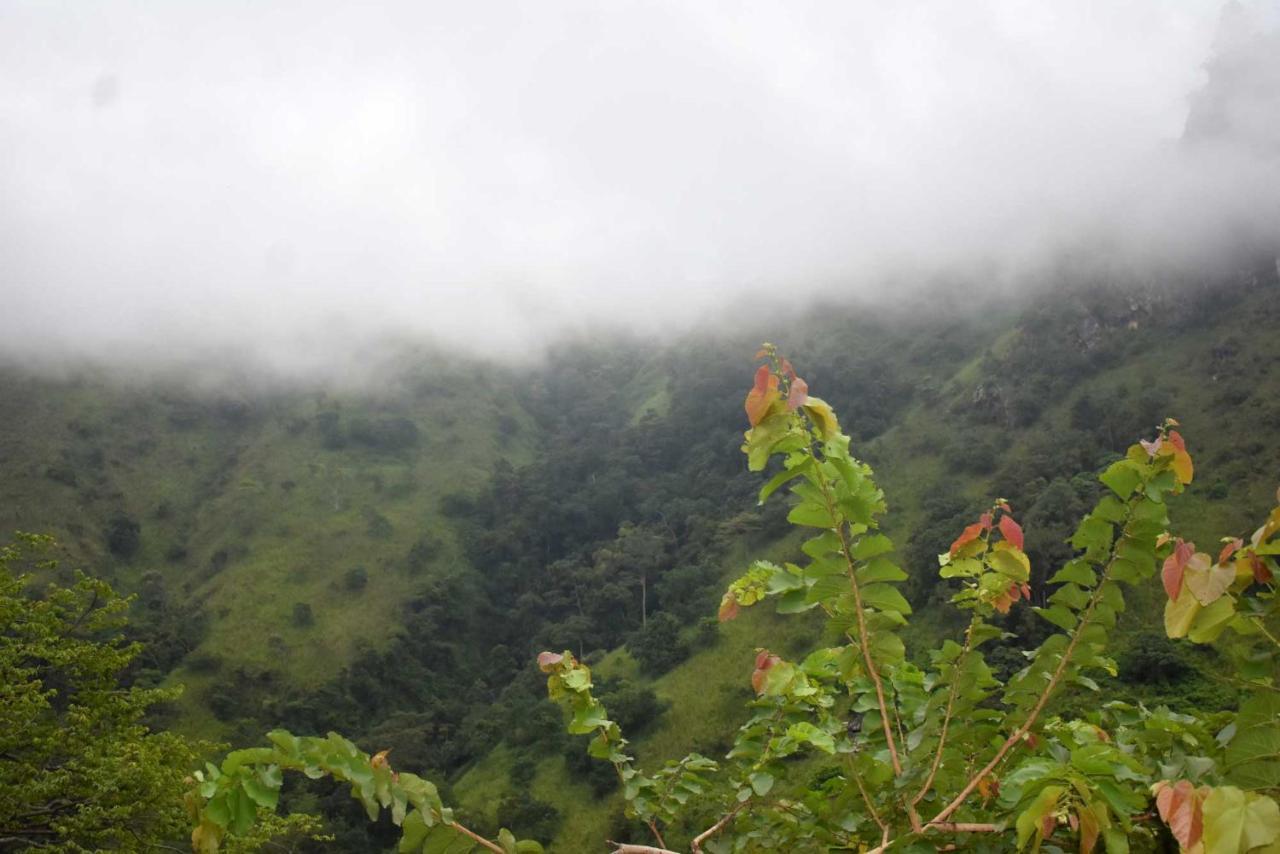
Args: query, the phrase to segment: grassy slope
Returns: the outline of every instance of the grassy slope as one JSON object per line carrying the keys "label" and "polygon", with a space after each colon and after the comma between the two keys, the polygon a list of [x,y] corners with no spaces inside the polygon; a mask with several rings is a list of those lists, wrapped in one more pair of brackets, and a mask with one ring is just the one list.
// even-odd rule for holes
{"label": "grassy slope", "polygon": [[[1198,466],[1198,480],[1171,509],[1175,527],[1207,547],[1223,533],[1244,533],[1273,498],[1280,474],[1280,340],[1273,336],[1241,337],[1229,368],[1214,371],[1213,349],[1233,332],[1233,322],[1224,317],[1216,325],[1190,330],[1183,336],[1152,337],[1141,329],[1118,332],[1129,337],[1127,358],[1088,379],[1063,399],[1049,402],[1040,423],[1065,423],[1076,395],[1124,386],[1133,392],[1154,380],[1170,391],[1170,415],[1180,420]],[[672,705],[657,727],[634,741],[635,752],[647,768],[714,744],[742,720],[755,648],[763,646],[794,656],[817,641],[815,625],[807,619],[783,618],[757,607],[721,629],[720,641],[650,683],[657,694]],[[935,403],[914,403],[893,426],[863,450],[876,463],[878,479],[891,504],[887,529],[900,544],[906,541],[928,489],[946,478],[950,465],[938,449],[947,430],[947,406],[980,379],[981,350],[971,360],[955,365]],[[587,786],[570,780],[560,756],[542,759],[532,786],[534,796],[558,806],[564,819],[551,850],[566,852],[597,850],[622,802],[617,794],[595,800]],[[454,790],[462,808],[495,823],[495,803],[509,787],[510,754],[501,746],[455,781]],[[795,560],[799,540],[793,537],[775,544],[739,545],[723,564],[726,582],[754,559]],[[1116,649],[1123,647],[1127,634],[1143,624],[1159,625],[1160,592],[1153,586],[1148,595],[1136,594],[1113,639]],[[912,648],[925,649],[942,633],[941,614],[925,612],[913,617]],[[622,675],[643,681],[624,649],[613,651],[596,668],[602,675]],[[956,488],[973,498],[990,498],[987,478],[955,477]],[[1237,317],[1256,313],[1271,292],[1253,293],[1236,310]],[[1223,399],[1242,384],[1253,388],[1249,398],[1236,405],[1224,405]],[[1220,479],[1230,484],[1229,500],[1210,500],[1209,487]],[[999,353],[1008,347],[1015,330],[1002,331],[989,346]],[[1014,433],[1012,451],[1035,435],[1035,426]],[[1261,438],[1266,447],[1255,455],[1246,452]]]}
{"label": "grassy slope", "polygon": [[[5,405],[0,416],[0,529],[50,530],[64,543],[66,564],[108,569],[126,589],[133,589],[145,571],[160,570],[172,595],[202,604],[211,620],[201,651],[224,659],[221,675],[211,676],[179,668],[172,678],[187,685],[183,711],[186,726],[207,736],[220,728],[198,701],[204,687],[239,665],[252,672],[273,669],[296,686],[315,685],[332,676],[361,644],[377,648],[394,633],[407,595],[433,574],[463,571],[460,546],[438,506],[441,495],[484,481],[498,456],[520,465],[533,457],[534,425],[517,406],[510,379],[474,368],[441,368],[391,394],[295,394],[254,399],[193,397],[175,389],[161,395],[109,382],[46,382],[7,376],[0,379]],[[337,411],[344,426],[359,418],[405,417],[417,426],[421,438],[415,448],[384,453],[350,442],[342,449],[325,449],[313,421],[318,411]],[[102,530],[117,511],[126,513],[142,524],[141,549],[133,559],[119,562],[106,551]],[[413,576],[405,559],[411,546],[424,535],[439,545],[425,571]],[[342,585],[346,571],[365,567],[368,585],[357,593]],[[291,614],[298,601],[310,604],[315,624],[295,627]],[[74,486],[48,477],[51,468],[75,472]],[[496,421],[503,414],[515,421],[505,438]],[[370,525],[375,513],[391,525]]]}

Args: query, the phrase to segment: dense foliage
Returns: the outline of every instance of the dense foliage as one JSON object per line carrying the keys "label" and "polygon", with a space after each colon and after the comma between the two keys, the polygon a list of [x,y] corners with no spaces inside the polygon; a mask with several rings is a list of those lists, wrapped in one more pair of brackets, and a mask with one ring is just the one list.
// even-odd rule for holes
{"label": "dense foliage", "polygon": [[174,734],[150,731],[144,719],[152,705],[172,697],[174,691],[121,687],[121,677],[140,650],[119,635],[128,604],[105,583],[81,575],[70,588],[52,586],[39,597],[28,595],[29,578],[18,571],[33,561],[32,570],[47,571],[48,538],[26,535],[0,550],[0,849],[43,848],[72,851],[140,850],[161,841],[181,838],[186,820],[180,801],[184,777],[195,756],[193,746]]}
{"label": "dense foliage", "polygon": [[[908,660],[902,634],[913,609],[897,588],[909,577],[890,557],[894,544],[879,530],[885,502],[868,466],[853,457],[834,412],[769,345],[745,404],[750,425],[743,448],[752,472],[778,465],[760,492],[760,503],[784,488],[794,497],[787,518],[793,525],[816,531],[802,546],[806,564],[756,562],[722,596],[721,620],[769,598],[782,614],[821,611],[828,643],[796,663],[761,648],[752,675],[752,714],[721,761],[693,753],[650,774],[638,769],[620,727],[594,695],[591,671],[568,650],[538,656],[552,697],[570,711],[569,732],[593,735],[588,752],[615,767],[630,816],[649,829],[656,844],[620,843],[618,852],[666,852],[669,840],[686,839],[690,851],[805,850],[934,850],[940,845],[986,850],[1063,845],[1119,851],[1155,846],[1167,832],[1187,851],[1280,851],[1280,730],[1275,647],[1280,618],[1273,587],[1280,544],[1280,507],[1249,539],[1229,539],[1216,558],[1171,535],[1166,501],[1191,483],[1195,470],[1176,423],[1167,420],[1153,439],[1133,446],[1100,475],[1106,491],[1070,536],[1071,555],[1045,580],[1051,591],[1034,613],[1057,629],[1025,653],[1026,665],[1002,680],[987,662],[983,648],[1009,638],[996,621],[1031,598],[1031,569],[1022,528],[1004,498],[966,527],[939,558],[940,576],[969,622],[958,640],[946,640],[919,663]],[[384,808],[403,829],[400,851],[539,850],[504,831],[489,841],[458,823],[429,782],[391,770],[385,753],[370,756],[339,736],[303,740],[279,730],[270,736],[274,746],[234,752],[190,793],[197,851],[214,851],[227,833],[248,830],[259,807],[274,805],[284,769],[343,780],[375,819]],[[1148,584],[1161,564],[1167,635],[1223,644],[1235,666],[1230,682],[1244,698],[1238,713],[1185,714],[1112,700],[1079,715],[1053,714],[1053,704],[1065,687],[1097,691],[1094,675],[1117,670],[1107,652],[1108,634],[1125,608],[1124,588]]]}

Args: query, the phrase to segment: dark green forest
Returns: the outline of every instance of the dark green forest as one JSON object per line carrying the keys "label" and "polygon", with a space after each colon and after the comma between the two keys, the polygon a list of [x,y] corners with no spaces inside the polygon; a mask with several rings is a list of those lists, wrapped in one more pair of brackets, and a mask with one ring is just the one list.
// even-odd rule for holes
{"label": "dark green forest", "polygon": [[[562,852],[626,835],[617,776],[585,755],[582,737],[568,736],[533,660],[540,650],[568,650],[595,669],[596,691],[643,757],[687,749],[722,754],[740,717],[759,638],[781,651],[810,647],[821,627],[756,612],[731,625],[716,622],[717,603],[749,553],[789,560],[800,548],[782,501],[757,505],[759,479],[742,460],[742,397],[759,340],[775,341],[838,412],[858,456],[873,466],[894,511],[885,529],[897,541],[920,648],[956,626],[940,607],[956,590],[936,579],[938,557],[996,495],[1009,501],[1026,532],[1032,602],[1043,605],[1055,588],[1044,571],[1071,558],[1070,531],[1102,494],[1096,475],[1169,416],[1181,422],[1202,471],[1172,512],[1179,530],[1204,541],[1267,515],[1280,476],[1280,337],[1280,282],[1273,258],[1188,282],[1066,281],[1030,294],[957,296],[890,308],[840,305],[659,342],[604,336],[558,345],[532,365],[491,365],[436,352],[399,352],[368,385],[281,386],[263,378],[226,378],[195,392],[176,378],[128,379],[91,369],[54,376],[5,367],[0,379],[0,528],[53,534],[59,566],[35,570],[37,579],[72,583],[77,568],[133,596],[123,631],[142,648],[122,672],[126,685],[159,692],[145,715],[149,726],[232,747],[254,744],[273,727],[308,733],[343,732],[368,752],[388,750],[397,767],[432,778],[482,833],[504,826]],[[1223,702],[1212,650],[1173,645],[1160,627],[1157,584],[1112,633],[1118,672],[1102,689],[1110,696],[1182,709]],[[322,780],[288,781],[282,798],[289,811],[320,815],[331,841],[286,840],[294,850],[384,851],[400,837],[387,818],[371,824],[348,792]],[[1018,650],[1042,640],[1049,628],[1022,610],[1001,625],[1017,639],[989,645],[986,660],[1005,677],[1020,667]]]}

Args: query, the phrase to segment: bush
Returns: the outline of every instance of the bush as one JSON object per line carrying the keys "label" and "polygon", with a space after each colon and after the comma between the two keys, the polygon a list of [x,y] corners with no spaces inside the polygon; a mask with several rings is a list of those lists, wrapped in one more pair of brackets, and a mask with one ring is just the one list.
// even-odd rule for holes
{"label": "bush", "polygon": [[310,604],[303,602],[298,602],[294,604],[292,611],[292,622],[295,627],[303,628],[308,627],[314,624],[314,615]]}
{"label": "bush", "polygon": [[140,523],[121,512],[112,517],[108,523],[104,534],[107,546],[110,552],[117,557],[127,560],[135,556],[140,546]]}
{"label": "bush", "polygon": [[659,674],[668,670],[686,658],[688,654],[687,647],[680,637],[681,624],[677,618],[666,612],[658,612],[649,618],[646,625],[632,634],[627,641],[627,646],[645,671],[654,674]]}
{"label": "bush", "polygon": [[350,569],[344,574],[343,581],[343,586],[347,591],[354,592],[360,592],[367,586],[368,580],[368,575],[367,570],[363,567],[355,567]]}

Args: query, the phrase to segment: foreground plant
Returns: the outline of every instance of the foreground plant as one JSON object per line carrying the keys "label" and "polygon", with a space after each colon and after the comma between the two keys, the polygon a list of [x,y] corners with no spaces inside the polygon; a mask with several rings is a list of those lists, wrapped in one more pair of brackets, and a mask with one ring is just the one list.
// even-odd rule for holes
{"label": "foreground plant", "polygon": [[[1078,554],[1050,576],[1038,614],[1058,630],[1025,654],[1028,664],[1003,683],[985,661],[984,646],[1015,639],[997,626],[998,616],[1031,604],[1030,565],[1014,510],[1002,499],[961,532],[939,563],[940,583],[956,585],[952,603],[967,615],[967,627],[919,661],[907,660],[903,638],[912,609],[897,587],[908,575],[890,556],[895,546],[879,529],[886,504],[868,466],[853,457],[835,414],[768,344],[745,404],[750,425],[743,447],[753,472],[779,465],[760,491],[760,503],[783,489],[791,496],[790,523],[811,531],[801,563],[756,562],[727,589],[719,612],[724,621],[769,598],[783,615],[820,611],[829,643],[796,662],[760,648],[750,680],[756,696],[728,754],[715,760],[695,753],[648,773],[638,767],[617,724],[593,695],[591,671],[568,651],[538,656],[552,697],[568,709],[570,733],[591,735],[588,752],[616,768],[628,812],[653,842],[612,844],[619,854],[669,854],[673,852],[1006,850],[1047,847],[1124,852],[1173,839],[1188,852],[1280,851],[1280,729],[1275,647],[1280,633],[1274,586],[1280,507],[1248,541],[1231,539],[1215,560],[1170,535],[1166,502],[1192,481],[1193,463],[1173,420],[1099,475],[1107,491],[1069,541]],[[504,833],[494,842],[458,825],[425,780],[392,772],[381,755],[369,756],[336,735],[314,740],[273,732],[271,748],[237,752],[202,779],[189,798],[198,850],[214,851],[223,837],[252,823],[253,807],[273,804],[283,769],[346,780],[374,818],[384,808],[405,831],[400,851],[538,850]],[[1149,583],[1159,567],[1170,602],[1164,619],[1170,636],[1225,644],[1236,669],[1230,683],[1246,697],[1238,713],[1183,714],[1099,699],[1095,710],[1075,720],[1052,714],[1054,700],[1066,690],[1098,692],[1095,674],[1117,672],[1106,652],[1109,631],[1125,608],[1124,588]]]}

